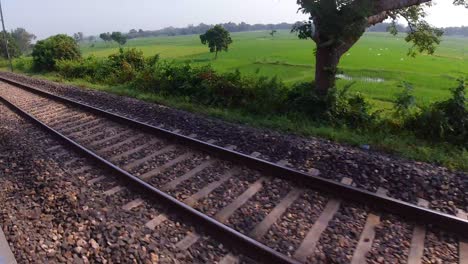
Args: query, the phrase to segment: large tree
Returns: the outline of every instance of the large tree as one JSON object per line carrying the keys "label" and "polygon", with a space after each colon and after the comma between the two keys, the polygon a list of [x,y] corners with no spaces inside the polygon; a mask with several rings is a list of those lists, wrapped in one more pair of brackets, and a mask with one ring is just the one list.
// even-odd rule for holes
{"label": "large tree", "polygon": [[120,32],[112,32],[111,36],[110,36],[112,40],[114,40],[116,42],[121,46],[125,45],[127,41],[128,37]]}
{"label": "large tree", "polygon": [[78,33],[74,33],[73,37],[77,43],[82,42],[84,40],[84,36],[83,32],[76,32]]}
{"label": "large tree", "polygon": [[22,53],[26,53],[30,51],[32,48],[32,41],[36,39],[36,36],[33,34],[28,32],[23,28],[18,28],[14,30],[11,33],[12,36],[19,48]]}
{"label": "large tree", "polygon": [[217,25],[212,28],[208,30],[205,34],[200,35],[200,38],[203,45],[208,45],[211,53],[215,52],[215,59],[217,58],[218,52],[225,51],[226,51],[227,53],[229,45],[233,42],[230,36],[230,33],[220,25]]}
{"label": "large tree", "polygon": [[[316,65],[315,80],[317,93],[324,95],[335,85],[335,76],[340,59],[362,36],[368,27],[382,22],[388,19],[392,19],[395,26],[397,20],[403,19],[408,23],[409,29],[405,40],[414,43],[408,54],[414,55],[418,52],[434,53],[436,47],[440,42],[442,31],[429,25],[425,20],[425,8],[431,6],[432,0],[296,0],[302,12],[310,15],[309,21],[296,23],[292,30],[302,39],[312,39],[316,44]],[[463,5],[468,8],[468,0],[451,0],[456,5]],[[395,34],[397,33],[396,27],[392,27],[390,31]]]}
{"label": "large tree", "polygon": [[102,33],[98,36],[106,43],[112,41],[111,34],[109,33]]}
{"label": "large tree", "polygon": [[8,47],[8,54],[9,54],[11,58],[15,58],[21,56],[21,51],[17,43],[11,33],[10,33],[3,31],[1,32],[0,33],[0,56],[6,59],[8,58],[7,53],[5,47],[6,47],[5,42],[5,38],[6,36]]}
{"label": "large tree", "polygon": [[61,60],[77,60],[81,58],[81,53],[78,45],[75,40],[71,37],[63,34],[59,34],[37,42],[33,49],[32,55],[33,59],[33,65],[35,69],[40,71],[47,70],[54,70],[57,62]]}

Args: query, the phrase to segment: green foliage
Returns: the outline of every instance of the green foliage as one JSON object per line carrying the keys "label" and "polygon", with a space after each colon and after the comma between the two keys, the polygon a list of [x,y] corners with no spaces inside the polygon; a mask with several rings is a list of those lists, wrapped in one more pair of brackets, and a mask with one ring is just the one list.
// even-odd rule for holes
{"label": "green foliage", "polygon": [[99,36],[104,42],[108,42],[112,41],[111,34],[109,33],[101,33]]}
{"label": "green foliage", "polygon": [[56,64],[56,68],[58,73],[65,78],[72,79],[76,79],[80,78],[84,79],[88,81],[95,81],[99,79],[98,73],[100,73],[105,65],[102,61],[97,59],[91,56],[81,60],[59,60]]}
{"label": "green foliage", "polygon": [[203,45],[208,45],[211,53],[215,52],[216,53],[215,57],[217,58],[217,56],[218,52],[225,51],[227,52],[228,50],[229,45],[232,44],[232,40],[230,36],[230,33],[226,30],[220,25],[216,25],[216,26],[208,30],[205,34],[201,35],[200,34],[200,39]]}
{"label": "green foliage", "polygon": [[8,58],[7,53],[5,47],[5,38],[4,34],[6,34],[6,36],[8,43],[8,48],[9,54],[11,58],[16,58],[21,56],[21,51],[17,43],[13,37],[11,33],[1,31],[0,36],[0,53],[3,58]]}
{"label": "green foliage", "polygon": [[35,35],[28,32],[23,28],[17,28],[11,32],[11,34],[15,42],[18,46],[20,50],[23,54],[30,52],[32,48],[32,41],[36,39]]}
{"label": "green foliage", "polygon": [[54,70],[58,61],[63,60],[77,60],[81,58],[81,54],[78,46],[76,42],[73,38],[63,34],[59,34],[38,42],[34,47],[32,55],[33,57],[33,64],[35,69],[40,71],[45,70]]}
{"label": "green foliage", "polygon": [[395,115],[395,116],[400,118],[405,119],[410,115],[411,115],[411,109],[415,107],[415,98],[413,95],[413,85],[409,83],[405,82],[404,82],[398,87],[403,88],[402,92],[396,95],[396,99],[394,103]]}
{"label": "green foliage", "polygon": [[317,94],[313,88],[311,89],[314,85],[310,83],[300,83],[295,85],[288,95],[288,103],[290,111],[302,112],[317,122],[323,122],[338,126],[345,126],[353,128],[368,128],[372,127],[378,117],[378,113],[371,113],[371,106],[361,93],[351,93],[349,90],[353,84],[349,84],[342,89],[331,89],[329,93],[325,97]]}
{"label": "green foliage", "polygon": [[64,77],[71,79],[82,78],[94,82],[110,84],[122,84],[135,80],[137,73],[142,71],[146,64],[146,60],[141,51],[134,49],[119,49],[119,52],[115,54],[111,54],[107,59],[98,59],[92,56],[85,59],[77,60],[61,60],[57,62],[57,72]]}
{"label": "green foliage", "polygon": [[23,72],[31,72],[33,68],[33,62],[31,57],[21,57],[19,58],[18,58],[13,61],[13,68]]}
{"label": "green foliage", "polygon": [[468,149],[468,102],[465,93],[466,88],[465,81],[459,79],[459,86],[452,90],[452,97],[447,100],[435,103],[427,107],[423,107],[420,112],[407,119],[406,123],[406,127],[411,130],[415,131],[418,136],[428,139],[441,141],[445,141],[463,146]]}
{"label": "green foliage", "polygon": [[116,42],[121,46],[125,45],[127,41],[127,36],[122,34],[121,32],[112,32],[112,34],[110,36],[111,39]]}

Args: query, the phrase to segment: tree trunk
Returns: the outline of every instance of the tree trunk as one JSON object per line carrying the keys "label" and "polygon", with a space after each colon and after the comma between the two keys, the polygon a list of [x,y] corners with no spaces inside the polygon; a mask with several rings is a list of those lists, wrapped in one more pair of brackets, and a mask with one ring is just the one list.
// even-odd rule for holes
{"label": "tree trunk", "polygon": [[315,80],[316,90],[317,94],[324,96],[328,93],[329,89],[335,87],[335,77],[337,68],[339,61],[340,55],[338,51],[332,46],[326,47],[321,47],[318,45],[316,53],[316,67]]}
{"label": "tree trunk", "polygon": [[215,61],[217,59],[218,55],[218,50],[216,50],[215,53]]}

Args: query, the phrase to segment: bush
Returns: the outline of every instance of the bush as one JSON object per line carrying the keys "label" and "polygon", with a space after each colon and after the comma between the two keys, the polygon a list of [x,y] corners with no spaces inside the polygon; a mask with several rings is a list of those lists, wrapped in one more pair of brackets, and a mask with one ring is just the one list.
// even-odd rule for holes
{"label": "bush", "polygon": [[370,105],[360,93],[350,94],[349,89],[353,84],[348,85],[342,89],[332,89],[326,97],[318,95],[313,88],[316,86],[312,83],[300,83],[293,86],[293,89],[289,92],[287,104],[290,112],[301,112],[305,114],[315,121],[327,123],[340,126],[344,125],[353,128],[370,128],[378,117],[378,113],[372,114]]}
{"label": "bush", "polygon": [[465,93],[466,86],[464,80],[459,80],[459,86],[452,90],[452,97],[445,101],[435,103],[427,107],[423,107],[420,112],[407,119],[405,123],[406,128],[415,131],[420,137],[432,140],[438,140],[458,144],[464,147],[468,147],[468,108]]}
{"label": "bush", "polygon": [[28,72],[32,70],[33,68],[33,62],[31,58],[29,57],[21,57],[19,58],[18,58],[13,61],[14,68],[24,72]]}
{"label": "bush", "polygon": [[55,70],[57,62],[61,60],[77,60],[81,58],[80,50],[77,43],[73,38],[63,34],[59,34],[38,42],[34,47],[32,54],[33,60],[33,65],[35,70],[42,71],[46,71]]}
{"label": "bush", "polygon": [[94,82],[98,81],[97,74],[103,63],[99,60],[92,56],[88,57],[89,58],[78,60],[59,60],[56,64],[56,68],[58,73],[65,78],[72,79],[82,78],[83,79]]}

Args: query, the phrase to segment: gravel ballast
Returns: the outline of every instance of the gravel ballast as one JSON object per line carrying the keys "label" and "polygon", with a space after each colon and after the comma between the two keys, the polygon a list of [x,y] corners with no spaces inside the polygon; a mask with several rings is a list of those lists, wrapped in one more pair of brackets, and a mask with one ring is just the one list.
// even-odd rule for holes
{"label": "gravel ballast", "polygon": [[[58,158],[53,157],[46,149],[61,145],[46,133],[19,117],[0,103],[0,191],[0,223],[10,244],[18,263],[207,263],[216,259],[226,252],[224,246],[205,236],[201,246],[195,246],[191,251],[180,251],[175,245],[190,232],[194,232],[194,228],[181,222],[176,216],[169,214],[169,219],[152,230],[145,227],[145,223],[160,214],[165,212],[165,208],[146,201],[141,205],[128,211],[122,210],[122,206],[140,197],[135,193],[126,188],[114,195],[106,196],[103,192],[112,187],[122,184],[102,170],[94,168],[91,162],[70,151]],[[89,181],[105,175],[104,180],[90,185]],[[83,167],[92,166],[81,173],[70,173]]]}

